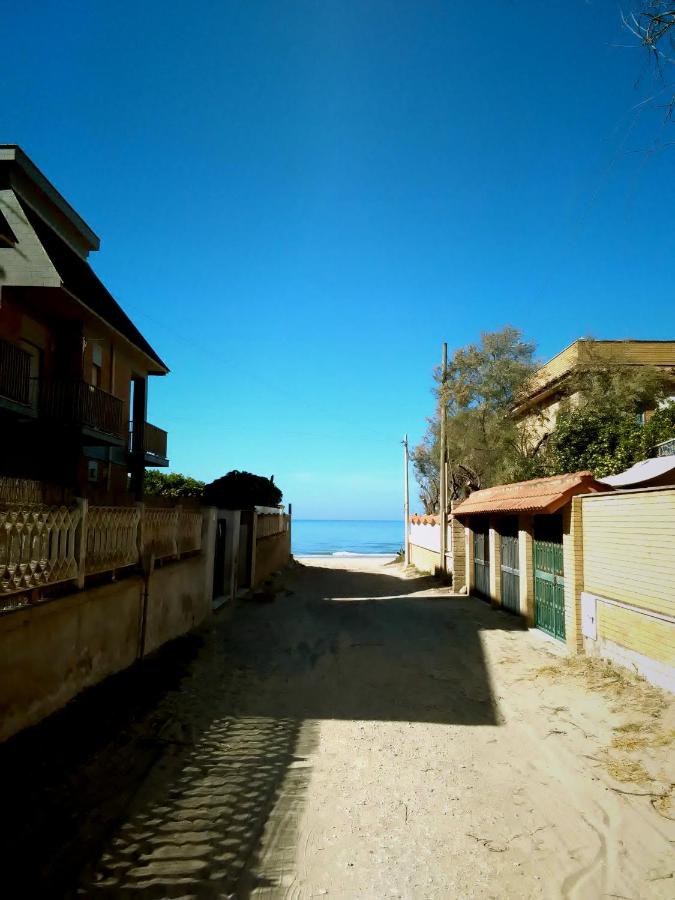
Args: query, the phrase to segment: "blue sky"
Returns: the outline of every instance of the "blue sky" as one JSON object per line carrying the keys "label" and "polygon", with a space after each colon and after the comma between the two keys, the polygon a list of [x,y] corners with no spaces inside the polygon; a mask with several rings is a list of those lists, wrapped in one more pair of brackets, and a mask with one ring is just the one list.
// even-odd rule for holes
{"label": "blue sky", "polygon": [[489,0],[485,4],[351,0],[102,3],[102,2],[3,4],[3,108],[0,141],[19,143],[99,234],[103,248],[90,259],[98,273],[172,368],[171,375],[151,383],[149,419],[169,431],[171,468],[209,480],[235,467],[274,476],[299,517],[392,518],[401,515],[401,435],[419,441],[432,408],[431,373],[445,339],[453,349],[507,323],[519,326],[547,358],[578,336],[675,338],[673,248],[674,200],[675,129],[652,104],[637,105],[659,88],[623,30],[615,0]]}

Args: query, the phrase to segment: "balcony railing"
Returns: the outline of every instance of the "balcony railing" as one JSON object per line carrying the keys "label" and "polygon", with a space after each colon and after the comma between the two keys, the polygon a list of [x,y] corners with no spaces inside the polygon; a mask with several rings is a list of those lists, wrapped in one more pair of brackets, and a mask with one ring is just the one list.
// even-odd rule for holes
{"label": "balcony railing", "polygon": [[[166,459],[167,453],[167,432],[147,422],[146,421],[144,431],[145,453],[159,458]],[[134,435],[133,422],[130,422],[129,447],[130,452],[134,452]]]}
{"label": "balcony railing", "polygon": [[21,404],[28,405],[30,401],[30,387],[31,383],[30,374],[31,358],[29,354],[16,345],[0,339],[0,396]]}
{"label": "balcony railing", "polygon": [[656,453],[657,457],[667,457],[665,456],[675,455],[675,438],[674,438],[657,445],[656,449]]}
{"label": "balcony railing", "polygon": [[121,399],[81,380],[73,379],[39,379],[38,404],[40,417],[53,419],[63,423],[79,425],[109,435],[122,438],[124,433],[123,424],[123,403]]}

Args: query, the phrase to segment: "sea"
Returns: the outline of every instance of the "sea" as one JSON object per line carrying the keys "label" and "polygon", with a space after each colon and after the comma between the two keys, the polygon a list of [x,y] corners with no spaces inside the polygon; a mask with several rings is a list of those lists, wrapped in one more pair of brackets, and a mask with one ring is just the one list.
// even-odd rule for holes
{"label": "sea", "polygon": [[338,557],[361,556],[390,556],[396,554],[404,546],[404,520],[315,520],[294,518],[292,524],[292,553],[296,556],[334,556]]}

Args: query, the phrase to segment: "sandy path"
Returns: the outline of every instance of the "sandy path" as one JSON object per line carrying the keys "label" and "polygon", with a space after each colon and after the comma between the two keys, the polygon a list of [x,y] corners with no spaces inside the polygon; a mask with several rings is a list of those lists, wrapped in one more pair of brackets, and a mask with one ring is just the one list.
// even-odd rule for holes
{"label": "sandy path", "polygon": [[[284,573],[274,603],[245,603],[230,623],[217,620],[188,676],[151,716],[153,740],[164,748],[101,852],[97,852],[80,880],[79,896],[141,897],[372,898],[652,898],[675,898],[675,813],[665,795],[674,780],[672,746],[606,753],[620,725],[644,722],[673,727],[675,704],[657,691],[609,678],[592,692],[579,674],[540,675],[542,666],[564,664],[561,648],[539,635],[525,632],[518,620],[473,599],[453,597],[426,578],[408,577],[382,562],[317,560]],[[616,782],[609,774],[606,761],[622,757],[645,765],[645,783]],[[615,789],[647,795],[628,796]]]}

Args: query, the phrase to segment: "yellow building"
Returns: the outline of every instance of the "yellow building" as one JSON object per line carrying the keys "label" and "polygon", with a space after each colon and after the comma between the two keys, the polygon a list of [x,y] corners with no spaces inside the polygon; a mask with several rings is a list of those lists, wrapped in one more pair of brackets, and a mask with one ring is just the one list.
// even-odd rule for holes
{"label": "yellow building", "polygon": [[562,402],[567,400],[573,403],[578,396],[574,389],[574,377],[580,369],[591,365],[614,364],[628,366],[654,366],[673,378],[673,393],[675,393],[675,340],[608,340],[578,339],[542,366],[529,381],[513,408],[513,415],[534,442],[552,431]]}

